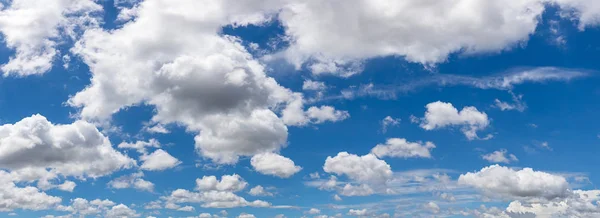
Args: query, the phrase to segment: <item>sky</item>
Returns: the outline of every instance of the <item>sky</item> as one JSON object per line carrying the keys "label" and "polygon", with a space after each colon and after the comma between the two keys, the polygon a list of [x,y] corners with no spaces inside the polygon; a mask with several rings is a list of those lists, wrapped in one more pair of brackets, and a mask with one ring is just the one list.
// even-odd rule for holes
{"label": "sky", "polygon": [[516,0],[494,1],[452,0],[241,0],[0,0],[0,74],[0,217],[144,217],[323,218],[356,217],[460,217],[503,218],[600,217],[599,161],[600,143],[600,85],[600,2],[592,0]]}

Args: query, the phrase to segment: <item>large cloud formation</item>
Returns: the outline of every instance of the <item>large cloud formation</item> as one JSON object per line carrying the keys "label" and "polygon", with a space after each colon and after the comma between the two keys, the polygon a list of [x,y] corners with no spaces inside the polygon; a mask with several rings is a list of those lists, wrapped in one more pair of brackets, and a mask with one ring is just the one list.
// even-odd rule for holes
{"label": "large cloud formation", "polygon": [[[111,31],[99,29],[88,29],[72,50],[88,64],[93,76],[90,85],[69,100],[69,105],[81,108],[80,115],[84,120],[107,120],[114,113],[122,109],[139,104],[153,105],[157,112],[151,120],[156,123],[175,123],[185,125],[189,131],[201,133],[195,137],[197,152],[219,164],[232,164],[238,161],[239,156],[251,156],[259,153],[276,151],[287,145],[287,127],[275,112],[293,101],[303,101],[300,96],[281,86],[272,78],[267,76],[263,66],[250,55],[237,38],[219,35],[218,31],[223,25],[232,24],[238,25],[259,24],[267,20],[266,13],[275,9],[272,1],[250,1],[242,3],[227,1],[198,2],[190,0],[180,1],[176,4],[165,0],[147,0],[135,7],[135,19],[125,24],[122,28]],[[313,114],[318,123],[321,119],[337,121],[337,117],[321,117],[322,113],[314,114],[315,109],[306,112],[300,108],[298,112],[302,118]],[[327,115],[341,116],[347,113],[327,110]]]}

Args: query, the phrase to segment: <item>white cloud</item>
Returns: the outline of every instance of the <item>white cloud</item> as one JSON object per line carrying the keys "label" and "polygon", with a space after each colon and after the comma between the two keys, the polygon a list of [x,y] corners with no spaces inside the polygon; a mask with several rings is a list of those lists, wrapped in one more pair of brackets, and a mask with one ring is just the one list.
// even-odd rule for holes
{"label": "white cloud", "polygon": [[392,176],[391,168],[385,161],[378,159],[374,154],[368,154],[363,156],[359,156],[345,152],[340,152],[334,157],[328,156],[323,167],[324,171],[328,173],[333,173],[337,175],[346,175],[351,179],[359,182],[383,184]]}
{"label": "white cloud", "polygon": [[387,140],[385,144],[379,144],[374,147],[370,152],[380,158],[387,157],[394,157],[409,158],[414,157],[431,158],[430,151],[437,146],[431,142],[424,142],[426,143],[418,142],[410,142],[403,138],[391,138]]}
{"label": "white cloud", "polygon": [[75,190],[76,184],[77,183],[70,181],[66,181],[62,184],[58,185],[58,187],[57,188],[61,190],[69,192],[73,192],[74,188]]}
{"label": "white cloud", "polygon": [[59,54],[56,47],[61,43],[61,39],[63,35],[67,35],[71,37],[76,37],[75,29],[80,28],[85,29],[91,27],[98,26],[99,22],[92,14],[102,11],[102,6],[91,0],[50,0],[46,1],[42,4],[35,0],[15,0],[8,2],[0,12],[0,30],[7,47],[15,50],[15,54],[11,56],[9,62],[1,66],[5,76],[10,75],[26,76],[36,74],[42,74],[50,70],[56,55]]}
{"label": "white cloud", "polygon": [[527,105],[522,101],[523,95],[517,95],[515,94],[511,91],[508,92],[511,94],[513,103],[504,102],[497,99],[494,100],[495,105],[493,105],[503,111],[510,110],[516,110],[520,112],[523,112],[527,107]]}
{"label": "white cloud", "polygon": [[461,130],[469,140],[478,139],[477,131],[481,131],[489,126],[490,122],[486,113],[482,112],[471,106],[465,107],[459,112],[451,103],[447,103],[438,101],[437,102],[433,102],[426,105],[427,110],[424,117],[420,125],[424,130],[432,130],[442,128],[449,126],[462,126]]}
{"label": "white cloud", "polygon": [[265,188],[259,185],[258,185],[253,188],[252,187],[248,193],[253,196],[273,196],[273,193],[269,192],[270,191],[265,190]]}
{"label": "white cloud", "polygon": [[286,157],[273,153],[261,153],[263,154],[258,154],[252,157],[251,162],[252,167],[258,172],[262,174],[276,176],[282,178],[288,178],[301,170],[303,168],[296,166],[292,160]]}
{"label": "white cloud", "polygon": [[315,208],[311,208],[308,212],[307,210],[306,213],[314,215],[316,214],[320,214],[321,212],[320,210]]}
{"label": "white cloud", "polygon": [[247,184],[242,178],[235,174],[230,176],[226,175],[222,177],[221,181],[217,181],[215,176],[206,176],[201,179],[196,180],[198,193],[182,189],[178,189],[174,191],[168,196],[167,195],[160,198],[166,202],[166,208],[176,209],[181,208],[178,204],[185,203],[200,203],[200,207],[211,208],[223,208],[246,207],[271,207],[270,203],[260,200],[248,201],[234,193],[242,190]]}
{"label": "white cloud", "polygon": [[381,122],[382,130],[383,133],[386,133],[388,128],[389,127],[394,126],[398,126],[400,123],[401,119],[399,118],[394,118],[390,116],[386,116]]}
{"label": "white cloud", "polygon": [[597,202],[600,198],[600,190],[575,190],[572,195],[565,199],[559,199],[548,202],[528,202],[512,201],[506,209],[506,212],[515,214],[526,213],[535,214],[535,217],[541,218],[564,217],[596,217],[600,216],[600,207]]}
{"label": "white cloud", "polygon": [[348,213],[348,215],[355,216],[364,216],[368,215],[367,210],[368,209],[360,209],[362,210],[356,209],[350,209]]}
{"label": "white cloud", "polygon": [[181,207],[175,210],[180,211],[190,212],[195,210],[195,208],[191,206],[183,206],[185,207]]}
{"label": "white cloud", "polygon": [[375,192],[369,185],[365,184],[357,185],[357,186],[349,184],[346,184],[338,193],[344,196],[366,196],[374,194]]}
{"label": "white cloud", "polygon": [[133,217],[139,217],[140,215],[141,214],[137,214],[136,211],[131,209],[125,205],[121,204],[114,206],[109,210],[107,211],[106,216],[108,218],[114,218]]}
{"label": "white cloud", "polygon": [[327,87],[324,82],[308,80],[305,80],[302,87],[303,90],[314,91],[318,91],[325,90]]}
{"label": "white cloud", "polygon": [[338,201],[342,201],[342,198],[338,195],[336,194],[333,196],[334,200]]}
{"label": "white cloud", "polygon": [[230,24],[236,25],[259,24],[269,20],[269,14],[278,11],[280,1],[252,1],[241,3],[234,1],[199,2],[192,0],[179,1],[175,4],[167,0],[148,0],[137,4],[137,18],[114,30],[91,29],[85,33],[72,50],[90,67],[92,76],[90,85],[70,98],[68,104],[81,109],[79,115],[84,120],[109,120],[111,115],[123,109],[143,103],[155,107],[155,113],[150,123],[163,125],[174,123],[184,126],[187,130],[198,134],[195,138],[197,153],[219,164],[235,164],[241,156],[252,156],[259,153],[277,151],[286,146],[288,134],[286,124],[275,114],[292,100],[293,93],[265,74],[264,67],[249,54],[237,38],[221,35],[219,31],[222,26]]}
{"label": "white cloud", "polygon": [[241,214],[236,218],[257,218],[252,214],[243,213]]}
{"label": "white cloud", "polygon": [[319,179],[320,177],[320,176],[319,172],[313,172],[315,173],[310,173],[309,176],[311,179]]}
{"label": "white cloud", "polygon": [[300,126],[304,126],[310,124],[318,124],[329,121],[332,122],[336,122],[344,120],[350,117],[349,113],[347,111],[343,111],[337,110],[330,106],[325,106],[317,107],[313,106],[309,108],[305,111],[303,110],[305,102],[302,94],[296,93],[292,95],[292,96],[288,106],[282,111],[282,119],[286,125]]}
{"label": "white cloud", "polygon": [[145,175],[141,172],[137,172],[139,173],[134,173],[130,175],[127,175],[116,178],[110,181],[107,185],[112,188],[117,189],[134,188],[138,190],[146,191],[151,192],[154,190],[154,184],[151,182],[147,181],[142,178]]}
{"label": "white cloud", "polygon": [[[51,174],[58,174],[66,176],[87,177],[94,178],[110,174],[115,171],[135,165],[135,161],[115,150],[112,146],[108,138],[98,131],[94,125],[84,121],[76,121],[71,124],[52,124],[44,117],[40,115],[34,115],[12,124],[7,124],[0,126],[0,167],[12,170],[17,173],[24,170],[45,172],[48,168]],[[39,178],[28,178],[34,180]]]}
{"label": "white cloud", "polygon": [[458,180],[459,184],[471,186],[481,191],[485,194],[491,196],[496,196],[512,198],[527,198],[542,197],[547,199],[551,199],[559,197],[566,197],[570,194],[568,183],[564,177],[534,170],[530,168],[526,168],[519,170],[515,170],[497,165],[490,165],[492,166],[482,168],[479,172],[461,174]]}
{"label": "white cloud", "polygon": [[163,125],[161,124],[155,124],[157,125],[143,127],[146,132],[153,133],[167,134],[171,132]]}
{"label": "white cloud", "polygon": [[236,174],[231,175],[223,175],[219,182],[215,176],[204,176],[200,179],[196,179],[196,189],[203,191],[213,191],[211,190],[222,191],[237,192],[243,190],[248,184],[243,178]]}
{"label": "white cloud", "polygon": [[130,143],[124,142],[120,143],[117,147],[123,149],[134,149],[138,151],[138,152],[142,154],[146,154],[148,152],[147,151],[146,147],[155,148],[160,148],[161,146],[160,142],[158,140],[154,139],[150,139],[147,141],[137,141],[134,143]]}
{"label": "white cloud", "polygon": [[148,155],[144,155],[140,156],[140,160],[144,163],[139,167],[144,170],[155,171],[160,171],[178,166],[181,162],[176,158],[172,156],[168,153],[161,149],[159,149]]}
{"label": "white cloud", "polygon": [[440,212],[440,207],[434,202],[431,201],[423,205],[423,208],[427,210],[432,213],[436,214]]}
{"label": "white cloud", "polygon": [[491,153],[483,155],[482,156],[483,159],[488,161],[492,163],[508,163],[518,161],[517,157],[513,154],[508,154],[508,157],[507,154],[507,150],[503,149],[501,150],[495,151]]}
{"label": "white cloud", "polygon": [[6,171],[0,171],[0,197],[0,211],[12,211],[16,209],[33,210],[43,210],[51,208],[59,204],[62,200],[60,197],[50,196],[36,188],[31,186],[19,187],[9,179],[11,177]]}
{"label": "white cloud", "polygon": [[316,62],[310,66],[314,73],[320,73],[342,71],[350,63],[373,57],[386,56],[404,56],[408,61],[426,64],[444,62],[449,54],[456,52],[468,54],[503,50],[527,39],[535,30],[544,7],[542,1],[534,0],[521,1],[515,0],[499,3],[445,0],[426,3],[416,0],[398,2],[386,0],[382,1],[354,0],[345,6],[326,1],[296,1],[288,5],[282,12],[279,17],[288,34],[292,39],[292,43],[286,52],[287,58],[297,66],[309,60]]}
{"label": "white cloud", "polygon": [[[97,199],[90,201],[80,198],[76,198],[71,200],[71,205],[67,206],[59,205],[57,208],[58,211],[63,211],[70,212],[74,216],[78,215],[83,217],[88,216],[95,215],[99,215],[108,212],[112,207],[116,205],[115,203],[107,199],[103,200]],[[113,213],[117,212],[124,209],[121,207],[117,207]]]}

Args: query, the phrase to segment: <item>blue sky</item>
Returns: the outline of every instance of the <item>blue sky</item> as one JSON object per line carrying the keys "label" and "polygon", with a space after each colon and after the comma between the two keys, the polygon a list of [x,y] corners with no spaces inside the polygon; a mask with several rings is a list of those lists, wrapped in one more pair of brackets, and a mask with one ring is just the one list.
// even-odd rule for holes
{"label": "blue sky", "polygon": [[596,169],[600,128],[594,121],[600,119],[599,56],[600,3],[589,0],[516,0],[497,2],[460,0],[426,1],[336,1],[288,0],[284,1],[102,0],[50,0],[43,5],[34,0],[6,0],[0,12],[0,30],[2,34],[0,96],[0,217],[399,217],[600,217],[600,193],[595,184],[600,178]]}

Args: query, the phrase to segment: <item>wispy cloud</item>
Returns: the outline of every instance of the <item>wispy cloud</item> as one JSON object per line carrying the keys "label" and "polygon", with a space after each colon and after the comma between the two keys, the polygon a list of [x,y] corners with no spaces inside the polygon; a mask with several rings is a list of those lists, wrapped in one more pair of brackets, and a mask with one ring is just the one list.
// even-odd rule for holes
{"label": "wispy cloud", "polygon": [[449,74],[432,74],[425,77],[415,78],[400,84],[394,84],[378,85],[370,83],[352,87],[342,90],[340,96],[331,96],[330,98],[350,98],[370,96],[385,99],[394,99],[399,94],[416,91],[427,87],[436,86],[440,87],[461,86],[467,86],[482,89],[512,90],[515,86],[526,83],[540,83],[556,81],[568,81],[593,75],[593,71],[589,70],[572,69],[553,67],[538,67],[536,68],[515,68],[496,75],[480,77],[469,76]]}

